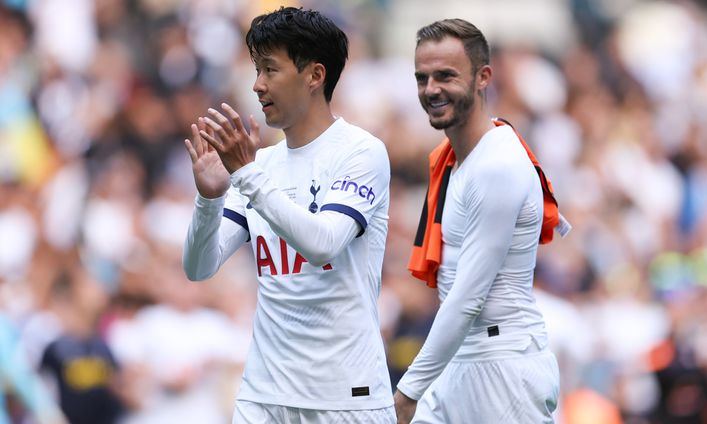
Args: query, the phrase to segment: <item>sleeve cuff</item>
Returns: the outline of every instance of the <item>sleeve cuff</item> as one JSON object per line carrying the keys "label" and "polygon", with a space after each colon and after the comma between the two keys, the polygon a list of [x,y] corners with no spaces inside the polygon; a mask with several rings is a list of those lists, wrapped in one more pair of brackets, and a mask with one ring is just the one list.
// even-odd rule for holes
{"label": "sleeve cuff", "polygon": [[422,393],[418,394],[413,390],[402,382],[397,385],[397,390],[409,398],[414,400],[417,401],[422,397]]}
{"label": "sleeve cuff", "polygon": [[195,200],[195,204],[199,209],[210,210],[216,210],[220,211],[223,208],[227,194],[225,194],[217,198],[209,199],[211,198],[206,198],[197,193]]}
{"label": "sleeve cuff", "polygon": [[241,187],[246,180],[253,175],[257,174],[259,168],[257,164],[253,161],[240,168],[232,173],[230,177],[231,185],[237,187]]}

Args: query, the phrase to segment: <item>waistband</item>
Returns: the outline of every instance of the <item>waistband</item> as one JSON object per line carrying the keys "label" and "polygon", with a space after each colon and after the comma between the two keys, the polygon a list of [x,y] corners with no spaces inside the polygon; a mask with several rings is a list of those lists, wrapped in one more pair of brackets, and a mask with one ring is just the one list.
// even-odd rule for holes
{"label": "waistband", "polygon": [[503,335],[502,333],[497,336],[488,336],[484,338],[475,338],[471,340],[467,339],[459,348],[452,361],[474,361],[490,359],[499,359],[513,357],[517,358],[549,351],[547,337],[545,334],[516,333]]}

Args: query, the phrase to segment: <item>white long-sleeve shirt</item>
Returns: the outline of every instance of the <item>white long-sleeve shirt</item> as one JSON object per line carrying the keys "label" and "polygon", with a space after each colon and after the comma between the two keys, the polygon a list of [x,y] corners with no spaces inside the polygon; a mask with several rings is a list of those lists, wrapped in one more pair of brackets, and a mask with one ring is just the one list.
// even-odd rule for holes
{"label": "white long-sleeve shirt", "polygon": [[533,274],[543,213],[543,195],[538,176],[527,154],[510,126],[499,126],[487,132],[463,162],[452,173],[447,191],[442,220],[443,251],[437,281],[441,305],[427,339],[418,355],[396,387],[411,399],[419,399],[432,382],[440,375],[450,360],[472,360],[500,356],[505,351],[523,351],[533,342],[542,349],[547,343],[544,321],[532,293]]}
{"label": "white long-sleeve shirt", "polygon": [[390,166],[383,142],[339,118],[329,129],[304,147],[289,150],[285,141],[258,151],[255,161],[231,175],[232,187],[225,198],[210,200],[198,198],[185,245],[184,268],[190,279],[203,279],[213,275],[224,261],[243,243],[250,240],[255,258],[259,285],[252,341],[238,399],[310,409],[331,410],[374,409],[388,407],[393,404],[383,345],[379,329],[377,306],[388,217]]}

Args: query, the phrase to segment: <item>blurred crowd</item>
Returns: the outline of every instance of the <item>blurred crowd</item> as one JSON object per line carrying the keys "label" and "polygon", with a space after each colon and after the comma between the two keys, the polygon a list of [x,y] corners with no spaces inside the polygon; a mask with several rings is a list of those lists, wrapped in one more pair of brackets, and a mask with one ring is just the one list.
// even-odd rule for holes
{"label": "blurred crowd", "polygon": [[181,269],[181,251],[196,192],[183,142],[191,124],[210,107],[226,101],[243,115],[253,114],[261,125],[264,144],[277,143],[283,133],[266,128],[252,85],[256,76],[243,39],[252,17],[286,4],[318,9],[336,21],[350,35],[350,59],[334,94],[333,111],[384,140],[392,163],[390,222],[380,302],[381,329],[387,346],[392,382],[396,382],[419,350],[437,309],[436,293],[410,277],[405,268],[426,188],[426,155],[443,137],[430,128],[417,100],[412,60],[415,29],[441,17],[462,17],[478,25],[487,35],[493,50],[494,84],[488,96],[495,114],[510,121],[532,146],[554,186],[561,210],[575,228],[567,237],[539,248],[535,288],[562,374],[562,395],[556,421],[561,424],[610,424],[707,423],[707,5],[704,1],[570,0],[435,1],[434,7],[421,0],[272,1],[222,0],[0,0],[0,423],[229,423],[248,344],[257,287],[251,249],[240,249],[209,282],[188,283]]}

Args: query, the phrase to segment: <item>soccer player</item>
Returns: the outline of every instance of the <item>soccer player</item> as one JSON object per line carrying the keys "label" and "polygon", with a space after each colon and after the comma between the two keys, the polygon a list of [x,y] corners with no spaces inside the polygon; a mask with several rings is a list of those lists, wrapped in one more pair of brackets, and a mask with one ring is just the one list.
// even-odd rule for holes
{"label": "soccer player", "polygon": [[549,350],[544,321],[532,295],[532,282],[539,239],[551,240],[553,228],[561,222],[550,186],[531,152],[509,124],[489,117],[484,92],[493,78],[485,36],[473,25],[459,18],[435,22],[418,30],[415,57],[415,70],[419,99],[432,127],[444,130],[447,139],[430,155],[431,174],[430,186],[410,263],[412,274],[438,289],[441,305],[423,347],[397,386],[395,400],[399,423],[551,423],[559,392],[559,372],[555,357]]}
{"label": "soccer player", "polygon": [[212,109],[192,127],[192,140],[184,140],[191,159],[198,194],[194,213],[185,244],[184,269],[191,280],[209,279],[236,249],[249,240],[254,253],[259,283],[253,337],[234,413],[233,423],[395,423],[395,412],[377,313],[377,306],[388,217],[390,165],[384,144],[369,133],[331,114],[330,99],[348,55],[348,38],[334,23],[317,12],[293,8],[283,8],[254,19],[245,38],[257,73],[253,89],[261,102],[267,125],[284,130],[285,138],[276,145],[258,150],[258,126],[251,115],[249,135],[237,113],[225,103],[220,111]]}

